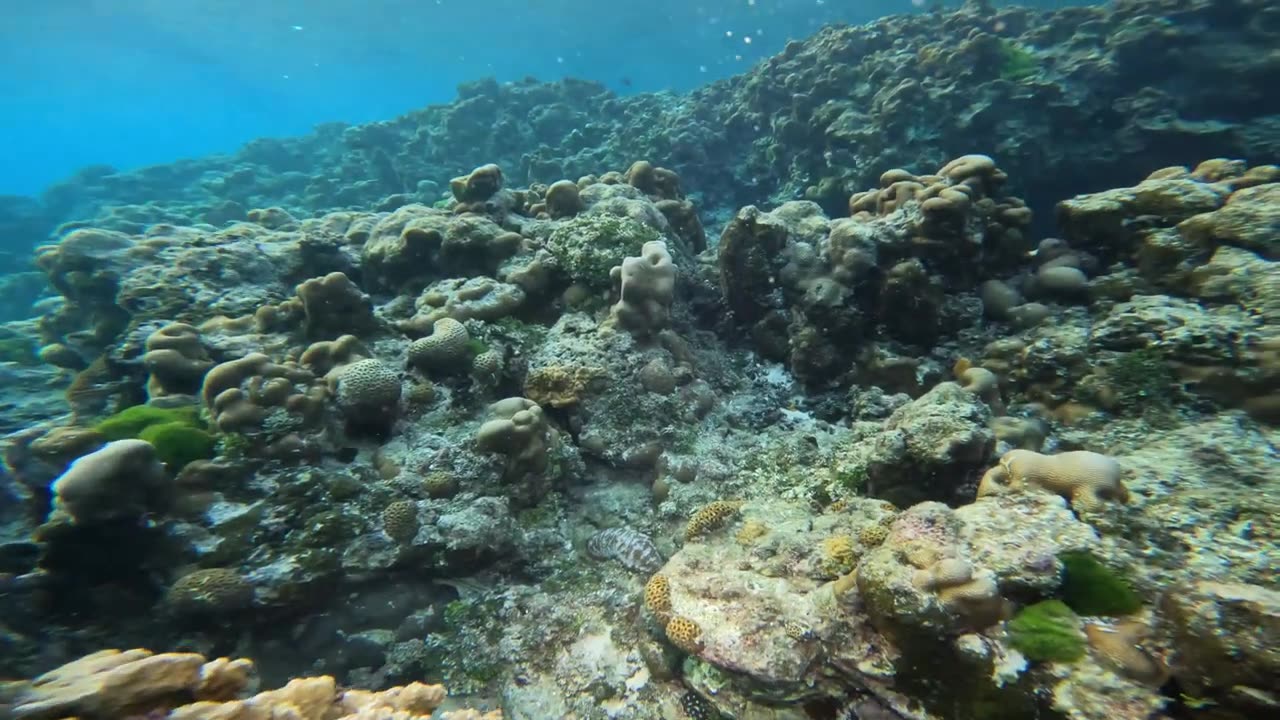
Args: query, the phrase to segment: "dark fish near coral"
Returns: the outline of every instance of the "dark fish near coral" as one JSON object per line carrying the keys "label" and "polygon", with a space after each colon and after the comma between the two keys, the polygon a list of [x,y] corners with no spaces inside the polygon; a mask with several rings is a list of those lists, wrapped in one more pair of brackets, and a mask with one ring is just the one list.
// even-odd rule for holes
{"label": "dark fish near coral", "polygon": [[629,527],[618,527],[603,530],[593,535],[587,542],[587,550],[594,557],[601,559],[611,559],[616,560],[632,571],[651,573],[656,571],[664,564],[664,560],[649,537]]}
{"label": "dark fish near coral", "polygon": [[688,691],[681,698],[681,707],[685,715],[694,720],[714,720],[719,717],[718,712],[711,706],[699,695],[696,692]]}

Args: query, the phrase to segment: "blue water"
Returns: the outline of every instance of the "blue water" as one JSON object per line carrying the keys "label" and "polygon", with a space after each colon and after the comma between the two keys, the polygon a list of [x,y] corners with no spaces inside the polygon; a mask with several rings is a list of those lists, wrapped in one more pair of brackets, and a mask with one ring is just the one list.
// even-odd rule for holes
{"label": "blue water", "polygon": [[[862,22],[885,14],[920,11],[908,0],[663,0],[629,1],[577,0],[51,0],[8,4],[0,28],[0,194],[31,195],[87,164],[107,164],[123,169],[234,149],[254,137],[300,135],[322,121],[362,122],[388,118],[415,107],[451,100],[458,83],[490,75],[505,80],[533,76],[546,81],[570,76],[603,82],[620,94],[663,89],[685,90],[740,71],[829,22]],[[1043,0],[1021,4],[1049,6],[1080,3]]]}

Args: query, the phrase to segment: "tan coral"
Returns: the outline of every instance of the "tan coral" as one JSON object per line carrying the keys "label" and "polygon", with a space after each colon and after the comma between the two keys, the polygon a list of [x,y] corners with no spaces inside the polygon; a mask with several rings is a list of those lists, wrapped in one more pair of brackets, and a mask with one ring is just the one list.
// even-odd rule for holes
{"label": "tan coral", "polygon": [[300,365],[318,376],[326,376],[336,368],[363,359],[371,357],[371,353],[356,336],[348,334],[331,341],[320,341],[310,344],[299,358]]}
{"label": "tan coral", "polygon": [[205,374],[214,364],[201,343],[199,330],[191,325],[180,323],[172,323],[161,328],[150,335],[145,342],[146,351],[142,357],[143,363],[150,373],[147,386],[149,397],[154,398],[170,395],[192,393],[199,387]]}
{"label": "tan coral", "polygon": [[881,524],[874,525],[867,525],[860,529],[858,535],[859,543],[865,547],[869,548],[876,547],[882,544],[889,535],[889,525]]}
{"label": "tan coral", "polygon": [[228,432],[241,432],[259,429],[271,408],[282,407],[306,425],[314,422],[323,406],[324,388],[313,384],[315,378],[312,373],[291,362],[277,364],[263,353],[252,353],[247,356],[216,365],[205,375],[200,394],[218,429]]}
{"label": "tan coral", "polygon": [[1089,451],[1073,451],[1052,455],[1044,455],[1033,451],[1020,449],[1008,452],[1001,459],[999,464],[986,473],[979,484],[978,497],[1034,486],[1052,492],[1070,500],[1074,507],[1085,510],[1099,509],[1108,501],[1127,502],[1128,492],[1122,481],[1122,468],[1114,458]]}
{"label": "tan coral", "polygon": [[768,533],[769,529],[767,525],[758,519],[748,519],[743,524],[735,536],[735,541],[741,545],[750,545]]}
{"label": "tan coral", "polygon": [[913,577],[913,584],[920,589],[934,592],[943,603],[965,619],[966,623],[975,628],[985,627],[999,621],[1005,613],[1005,604],[994,576],[989,572],[975,572],[972,564],[965,560],[953,557],[944,557],[930,567],[916,571]]}
{"label": "tan coral", "polygon": [[822,570],[830,576],[837,576],[848,573],[856,566],[859,556],[858,549],[852,536],[845,534],[829,536],[821,541],[821,558],[820,563]]}
{"label": "tan coral", "polygon": [[[220,658],[210,661],[195,653],[155,653],[138,649],[125,651],[105,650],[74,661],[34,679],[20,695],[12,715],[20,720],[55,720],[59,718],[117,718],[154,715],[176,720],[429,720],[447,697],[443,686],[414,683],[377,692],[339,689],[334,678],[327,676],[295,678],[281,688],[261,692],[244,699],[234,699],[249,687],[254,665],[249,660]],[[501,712],[483,713],[465,709],[442,714],[443,719],[500,720]],[[174,700],[185,696],[195,701],[174,707]]]}
{"label": "tan coral", "polygon": [[1092,622],[1085,624],[1084,629],[1091,650],[1121,674],[1143,683],[1158,686],[1168,678],[1168,670],[1165,665],[1146,651],[1142,645],[1148,629],[1141,622],[1128,620],[1111,623]]}
{"label": "tan coral", "polygon": [[482,451],[502,454],[508,457],[507,476],[514,477],[529,472],[540,472],[546,467],[548,456],[549,428],[541,408],[538,404],[526,398],[514,397],[494,402],[489,409],[494,418],[483,423],[477,431],[475,437],[477,447]]}
{"label": "tan coral", "polygon": [[955,370],[957,379],[961,387],[982,399],[989,406],[994,416],[1003,416],[1006,411],[1001,397],[999,377],[989,369],[976,366],[964,366],[961,362],[957,362]]}
{"label": "tan coral", "polygon": [[515,313],[526,300],[526,291],[518,285],[483,276],[464,279],[457,278],[438,281],[422,293],[416,303],[416,315],[397,324],[401,330],[413,337],[420,337],[432,331],[435,322],[443,318],[451,318],[458,321],[474,320],[495,321]]}
{"label": "tan coral", "polygon": [[988,425],[997,439],[1015,448],[1037,451],[1041,448],[1045,440],[1046,430],[1044,423],[1040,420],[1009,416],[992,417]]}
{"label": "tan coral", "polygon": [[525,381],[525,394],[540,405],[561,408],[578,404],[591,386],[606,375],[606,371],[601,367],[557,365],[535,367],[528,372]]}
{"label": "tan coral", "polygon": [[670,320],[670,308],[675,290],[676,270],[664,241],[650,241],[643,244],[639,257],[626,257],[620,265],[611,269],[611,277],[619,291],[619,300],[611,309],[609,324],[623,328],[638,336],[648,336],[665,327]]}

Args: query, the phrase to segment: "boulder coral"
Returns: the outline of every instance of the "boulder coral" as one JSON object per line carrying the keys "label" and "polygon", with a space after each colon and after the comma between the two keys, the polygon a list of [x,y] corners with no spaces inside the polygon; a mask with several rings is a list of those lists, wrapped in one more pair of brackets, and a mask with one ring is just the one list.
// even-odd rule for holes
{"label": "boulder coral", "polygon": [[638,257],[628,257],[611,270],[610,275],[619,288],[619,300],[610,311],[610,323],[641,337],[649,337],[667,326],[670,320],[670,307],[674,296],[676,268],[664,242],[655,241],[645,243]]}
{"label": "boulder coral", "polygon": [[124,439],[110,442],[95,451],[77,459],[50,486],[54,499],[54,509],[51,517],[65,515],[77,524],[89,524],[117,518],[135,518],[164,509],[171,499],[172,487],[170,478],[157,458],[155,448],[144,440]]}
{"label": "boulder coral", "polygon": [[475,439],[477,447],[483,451],[501,454],[508,458],[508,476],[518,476],[527,473],[539,473],[546,467],[548,450],[548,427],[540,406],[526,398],[514,397],[498,401],[490,406],[489,411],[493,418],[482,424],[476,432]]}

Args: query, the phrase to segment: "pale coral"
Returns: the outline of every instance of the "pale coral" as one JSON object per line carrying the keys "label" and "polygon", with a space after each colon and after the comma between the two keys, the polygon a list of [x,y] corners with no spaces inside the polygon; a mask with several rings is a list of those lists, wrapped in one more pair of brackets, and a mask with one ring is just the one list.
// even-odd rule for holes
{"label": "pale coral", "polygon": [[[20,693],[12,715],[19,720],[52,720],[79,716],[110,718],[134,716],[159,717],[176,720],[427,720],[447,697],[443,686],[414,683],[381,691],[340,690],[332,676],[294,678],[282,688],[260,692],[248,698],[235,699],[249,688],[254,669],[251,660],[220,658],[210,661],[195,653],[155,653],[141,648],[127,651],[104,650],[71,662],[32,680]],[[500,720],[501,712],[481,714],[471,709],[444,713],[441,717],[454,720]],[[188,697],[195,701],[174,707],[174,698]]]}
{"label": "pale coral", "polygon": [[1121,479],[1122,468],[1114,458],[1089,451],[1072,451],[1049,456],[1028,450],[1009,451],[1001,459],[999,464],[984,475],[978,489],[978,497],[1034,486],[1052,492],[1070,500],[1075,508],[1088,510],[1100,508],[1108,501],[1127,502],[1128,492]]}

